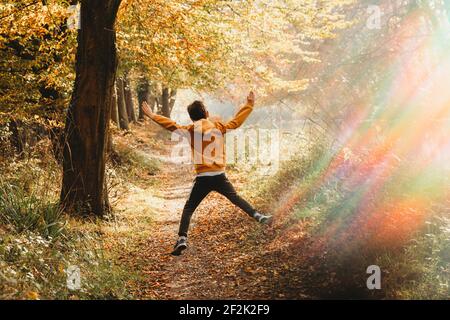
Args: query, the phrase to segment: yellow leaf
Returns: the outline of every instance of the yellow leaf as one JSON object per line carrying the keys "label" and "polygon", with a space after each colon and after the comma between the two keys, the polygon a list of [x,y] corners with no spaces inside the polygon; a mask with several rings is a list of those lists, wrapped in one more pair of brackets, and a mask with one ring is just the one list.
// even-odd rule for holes
{"label": "yellow leaf", "polygon": [[25,296],[26,296],[27,299],[32,300],[38,300],[39,298],[39,294],[37,292],[33,291],[28,291]]}

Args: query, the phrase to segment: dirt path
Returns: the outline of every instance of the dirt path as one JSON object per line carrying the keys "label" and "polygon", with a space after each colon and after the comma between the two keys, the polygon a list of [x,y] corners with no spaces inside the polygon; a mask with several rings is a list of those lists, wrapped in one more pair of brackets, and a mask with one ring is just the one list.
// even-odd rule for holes
{"label": "dirt path", "polygon": [[[159,185],[146,188],[133,187],[118,203],[120,224],[119,230],[115,229],[116,247],[121,244],[124,249],[120,254],[119,263],[124,264],[140,275],[139,279],[130,284],[130,290],[138,299],[248,299],[287,298],[305,298],[300,280],[293,275],[285,276],[288,266],[283,263],[288,253],[287,248],[277,249],[269,242],[277,238],[277,232],[272,228],[259,225],[217,193],[211,193],[202,203],[192,218],[189,236],[189,247],[181,257],[174,257],[169,254],[176,239],[181,212],[192,185],[193,177],[190,167],[172,163],[168,157],[170,146],[168,145],[158,157],[162,162],[161,170],[154,178]],[[239,191],[244,178],[235,174],[229,174],[230,179]],[[147,150],[150,156],[155,156],[155,150]]]}

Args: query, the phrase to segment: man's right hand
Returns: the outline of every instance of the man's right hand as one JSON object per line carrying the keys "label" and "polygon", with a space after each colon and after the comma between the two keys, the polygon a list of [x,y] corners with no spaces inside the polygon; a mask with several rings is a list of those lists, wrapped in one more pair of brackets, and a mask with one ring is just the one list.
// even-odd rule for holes
{"label": "man's right hand", "polygon": [[247,103],[248,103],[253,106],[255,103],[255,95],[253,91],[250,91],[249,95],[247,97]]}
{"label": "man's right hand", "polygon": [[150,108],[146,101],[145,100],[142,104],[142,110],[144,114],[151,118],[154,114]]}

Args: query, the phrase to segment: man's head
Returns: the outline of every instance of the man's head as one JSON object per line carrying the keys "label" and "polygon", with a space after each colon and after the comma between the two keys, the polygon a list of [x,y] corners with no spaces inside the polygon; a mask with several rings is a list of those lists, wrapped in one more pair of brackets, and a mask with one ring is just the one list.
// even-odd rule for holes
{"label": "man's head", "polygon": [[198,101],[195,101],[187,107],[187,110],[192,121],[195,121],[208,118],[209,114],[204,105],[203,102],[196,100]]}

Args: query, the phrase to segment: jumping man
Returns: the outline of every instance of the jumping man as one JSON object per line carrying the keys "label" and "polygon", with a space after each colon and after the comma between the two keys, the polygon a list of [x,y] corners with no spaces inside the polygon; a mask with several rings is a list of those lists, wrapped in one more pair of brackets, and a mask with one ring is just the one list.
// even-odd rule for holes
{"label": "jumping man", "polygon": [[187,247],[187,236],[190,220],[192,215],[201,202],[211,191],[215,191],[221,194],[227,198],[234,204],[240,208],[259,223],[269,223],[272,217],[258,212],[245,200],[239,196],[225,174],[225,158],[224,135],[228,130],[232,130],[240,127],[253,110],[255,99],[255,94],[251,91],[247,98],[246,104],[242,107],[231,121],[225,123],[220,121],[213,121],[209,119],[209,113],[202,101],[195,101],[186,108],[193,123],[184,127],[170,119],[152,112],[152,111],[146,102],[143,103],[143,112],[154,121],[169,131],[175,132],[185,137],[189,140],[191,146],[196,175],[195,181],[188,199],[183,210],[178,233],[179,237],[174,247],[172,255],[180,255]]}

